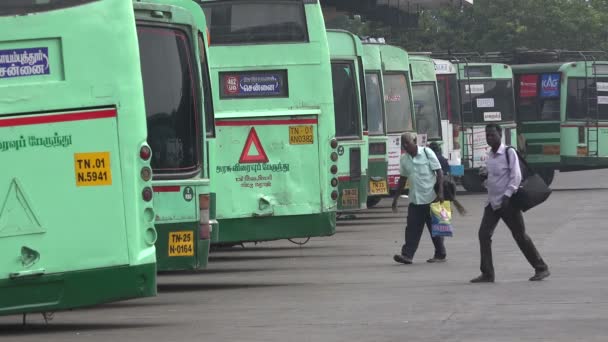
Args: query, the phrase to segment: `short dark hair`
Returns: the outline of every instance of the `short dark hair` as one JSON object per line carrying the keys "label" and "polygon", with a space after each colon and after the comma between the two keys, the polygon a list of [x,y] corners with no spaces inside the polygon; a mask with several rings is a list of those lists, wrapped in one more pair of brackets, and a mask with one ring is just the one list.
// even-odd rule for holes
{"label": "short dark hair", "polygon": [[491,129],[497,130],[495,131],[499,133],[499,135],[502,135],[502,129],[500,125],[493,123],[489,123],[491,124],[487,124],[485,128],[486,130]]}

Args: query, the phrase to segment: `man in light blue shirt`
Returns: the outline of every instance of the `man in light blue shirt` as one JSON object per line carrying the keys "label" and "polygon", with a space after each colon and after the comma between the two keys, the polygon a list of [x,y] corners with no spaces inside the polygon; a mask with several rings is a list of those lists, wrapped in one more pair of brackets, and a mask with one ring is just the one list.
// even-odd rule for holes
{"label": "man in light blue shirt", "polygon": [[471,280],[472,283],[494,282],[494,271],[492,259],[491,239],[498,222],[502,219],[510,230],[517,244],[535,271],[535,275],[529,279],[535,281],[542,280],[550,275],[548,267],[542,259],[530,237],[526,233],[522,212],[511,199],[518,189],[522,180],[522,175],[518,155],[514,148],[508,147],[501,143],[502,139],[502,128],[496,124],[487,124],[486,129],[486,140],[491,149],[488,153],[486,164],[488,178],[486,185],[488,192],[488,196],[479,232],[481,263],[481,275]]}
{"label": "man in light blue shirt", "polygon": [[[405,243],[400,254],[394,256],[394,261],[405,264],[411,264],[426,223],[430,234],[432,223],[430,204],[437,199],[443,202],[443,175],[440,164],[434,152],[429,148],[417,146],[415,137],[409,133],[404,133],[401,138],[402,148],[407,152],[401,156],[400,165],[400,175],[392,206],[393,211],[397,212],[397,203],[407,179],[410,183],[409,196],[410,201],[405,232]],[[434,257],[426,261],[431,263],[442,262],[446,261],[446,252],[442,236],[432,237],[435,248]],[[435,184],[438,184],[438,195],[434,191]]]}

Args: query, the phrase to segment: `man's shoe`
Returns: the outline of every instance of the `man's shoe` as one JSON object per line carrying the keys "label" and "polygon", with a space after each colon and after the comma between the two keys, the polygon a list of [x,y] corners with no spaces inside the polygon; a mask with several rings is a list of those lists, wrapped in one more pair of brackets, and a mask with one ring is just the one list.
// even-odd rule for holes
{"label": "man's shoe", "polygon": [[533,276],[528,280],[533,281],[540,281],[550,276],[550,273],[548,269],[546,270],[540,271],[536,271],[534,276]]}
{"label": "man's shoe", "polygon": [[484,275],[486,274],[481,274],[481,275],[469,281],[472,283],[493,283],[494,281],[494,276]]}
{"label": "man's shoe", "polygon": [[434,257],[432,258],[427,260],[427,263],[442,263],[447,261],[447,258],[440,258]]}
{"label": "man's shoe", "polygon": [[399,262],[397,263],[408,264],[412,264],[412,259],[406,256],[402,255],[394,255],[394,261]]}

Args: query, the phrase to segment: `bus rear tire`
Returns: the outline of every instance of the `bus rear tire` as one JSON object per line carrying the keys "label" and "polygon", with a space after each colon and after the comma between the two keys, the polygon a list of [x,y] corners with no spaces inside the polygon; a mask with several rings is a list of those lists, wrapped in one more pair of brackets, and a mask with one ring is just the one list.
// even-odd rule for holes
{"label": "bus rear tire", "polygon": [[466,191],[475,193],[484,192],[485,189],[482,183],[481,177],[477,173],[477,171],[465,171],[465,172],[462,178],[462,185]]}
{"label": "bus rear tire", "polygon": [[382,198],[380,197],[374,196],[376,197],[368,197],[367,200],[367,207],[370,208],[374,207],[375,206],[380,202]]}

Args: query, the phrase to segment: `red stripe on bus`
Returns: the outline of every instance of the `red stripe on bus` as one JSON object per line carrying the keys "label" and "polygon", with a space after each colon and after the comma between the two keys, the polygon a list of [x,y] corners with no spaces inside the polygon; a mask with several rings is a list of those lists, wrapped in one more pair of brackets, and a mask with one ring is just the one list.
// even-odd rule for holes
{"label": "red stripe on bus", "polygon": [[279,125],[302,124],[318,124],[318,119],[291,119],[289,120],[249,120],[227,121],[216,121],[216,126],[243,126],[266,125]]}
{"label": "red stripe on bus", "polygon": [[60,114],[24,117],[20,117],[4,119],[0,119],[0,127],[6,127],[19,126],[43,124],[65,122],[97,119],[117,117],[117,111],[114,109],[109,109],[107,110],[102,110],[96,111]]}
{"label": "red stripe on bus", "polygon": [[369,132],[367,131],[363,131],[363,135],[365,136],[369,136]]}
{"label": "red stripe on bus", "polygon": [[342,177],[338,177],[338,179],[340,182],[345,181],[350,181],[351,179],[351,177],[349,176],[340,176]]}
{"label": "red stripe on bus", "polygon": [[153,191],[156,192],[162,193],[163,192],[167,193],[170,192],[180,192],[181,188],[180,186],[153,186]]}
{"label": "red stripe on bus", "polygon": [[386,160],[381,158],[371,158],[367,160],[370,162],[386,162]]}

